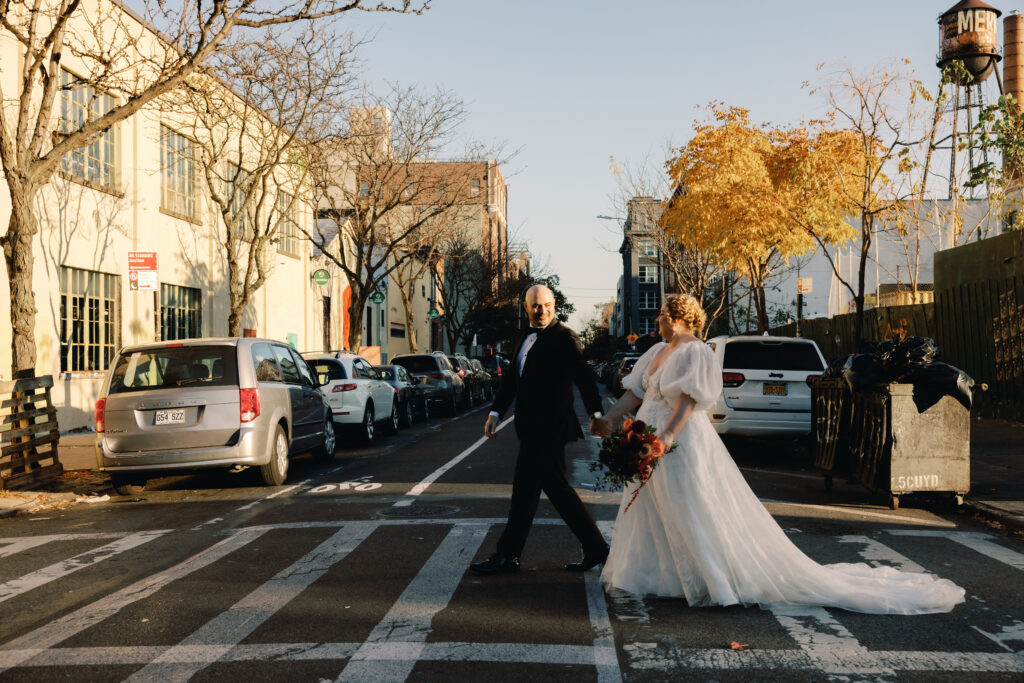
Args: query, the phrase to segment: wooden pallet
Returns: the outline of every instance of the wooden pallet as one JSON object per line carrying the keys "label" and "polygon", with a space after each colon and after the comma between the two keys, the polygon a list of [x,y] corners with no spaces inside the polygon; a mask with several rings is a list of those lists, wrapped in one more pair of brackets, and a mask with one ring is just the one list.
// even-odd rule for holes
{"label": "wooden pallet", "polygon": [[33,487],[50,482],[64,471],[58,457],[59,431],[55,408],[51,400],[52,376],[43,376],[0,383],[0,489],[21,489]]}

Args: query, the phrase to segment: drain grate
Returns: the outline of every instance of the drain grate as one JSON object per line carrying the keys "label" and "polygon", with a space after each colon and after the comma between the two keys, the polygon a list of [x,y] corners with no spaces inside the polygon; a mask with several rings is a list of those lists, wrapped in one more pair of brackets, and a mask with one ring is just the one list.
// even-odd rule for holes
{"label": "drain grate", "polygon": [[405,518],[414,518],[433,517],[450,515],[458,511],[458,508],[452,506],[436,505],[412,505],[405,507],[389,507],[379,511],[379,514],[386,517]]}

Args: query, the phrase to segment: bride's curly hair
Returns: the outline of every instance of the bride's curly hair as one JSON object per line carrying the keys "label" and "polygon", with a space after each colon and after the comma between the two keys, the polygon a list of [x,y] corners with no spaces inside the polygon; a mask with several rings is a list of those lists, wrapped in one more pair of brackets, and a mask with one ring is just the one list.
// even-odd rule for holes
{"label": "bride's curly hair", "polygon": [[706,313],[696,298],[691,295],[683,293],[666,297],[666,309],[672,320],[683,323],[688,328],[698,334],[703,330],[706,322]]}

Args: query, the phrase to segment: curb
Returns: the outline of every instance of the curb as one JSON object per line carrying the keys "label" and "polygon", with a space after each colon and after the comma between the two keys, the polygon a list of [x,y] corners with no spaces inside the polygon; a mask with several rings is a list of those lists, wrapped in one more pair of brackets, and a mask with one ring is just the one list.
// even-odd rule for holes
{"label": "curb", "polygon": [[1006,511],[997,506],[982,502],[965,499],[963,506],[988,519],[1004,525],[1009,528],[1016,530],[1024,530],[1024,515],[1015,514]]}

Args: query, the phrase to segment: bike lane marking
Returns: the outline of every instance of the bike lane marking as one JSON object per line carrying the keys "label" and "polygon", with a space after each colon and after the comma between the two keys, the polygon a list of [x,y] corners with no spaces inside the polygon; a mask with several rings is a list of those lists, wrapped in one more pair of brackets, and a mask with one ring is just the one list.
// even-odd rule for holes
{"label": "bike lane marking", "polygon": [[[433,472],[406,493],[405,497],[394,503],[393,507],[408,507],[414,502],[415,498],[424,492],[434,482],[489,440],[488,437],[484,436],[447,463]],[[514,416],[507,419],[498,426],[495,431],[499,431],[514,420]]]}

